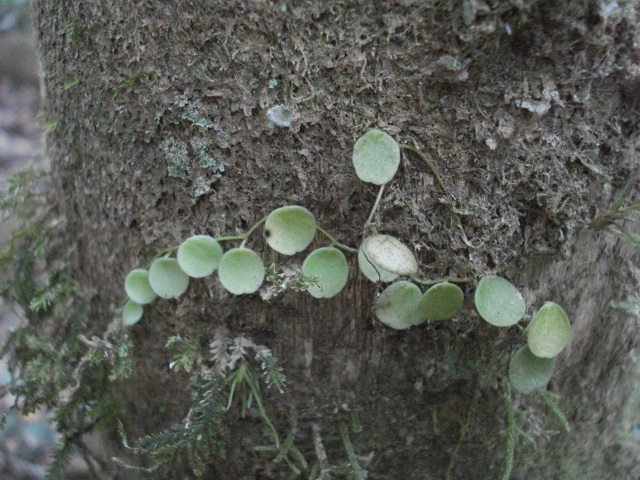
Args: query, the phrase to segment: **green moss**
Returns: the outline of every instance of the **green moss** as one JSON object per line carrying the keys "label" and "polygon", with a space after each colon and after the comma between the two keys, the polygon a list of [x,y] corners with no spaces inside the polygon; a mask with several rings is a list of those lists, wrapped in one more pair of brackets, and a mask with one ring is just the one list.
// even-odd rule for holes
{"label": "green moss", "polygon": [[131,92],[133,88],[145,84],[156,76],[156,72],[153,70],[149,70],[131,76],[120,81],[117,85],[113,87],[113,93],[114,97],[121,93],[123,91],[127,92]]}

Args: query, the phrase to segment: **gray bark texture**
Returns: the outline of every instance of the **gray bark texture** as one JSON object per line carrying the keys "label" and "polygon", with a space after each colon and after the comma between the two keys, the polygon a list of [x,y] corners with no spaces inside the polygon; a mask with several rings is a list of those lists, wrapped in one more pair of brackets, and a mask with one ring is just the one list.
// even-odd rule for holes
{"label": "gray bark texture", "polygon": [[[106,327],[125,298],[123,281],[129,271],[147,263],[157,252],[195,234],[238,235],[278,206],[303,205],[341,242],[357,248],[378,189],[357,180],[350,162],[354,141],[370,128],[379,128],[423,153],[439,173],[443,186],[420,156],[403,149],[400,171],[386,188],[374,223],[379,232],[396,236],[417,253],[422,277],[502,275],[524,293],[529,315],[549,299],[563,306],[573,323],[572,340],[561,355],[549,387],[572,428],[567,434],[538,394],[512,396],[517,430],[512,479],[631,479],[640,476],[629,432],[636,375],[637,319],[627,307],[637,301],[640,256],[630,243],[590,225],[638,170],[637,147],[640,115],[640,34],[636,2],[476,1],[168,1],[36,0],[33,5],[46,92],[45,120],[57,123],[47,138],[54,178],[77,252],[77,276],[92,295],[91,313],[97,333]],[[345,291],[325,301],[293,290],[265,303],[258,294],[233,297],[222,289],[216,277],[192,282],[188,292],[177,300],[153,302],[132,332],[135,374],[117,385],[127,410],[122,420],[130,440],[171,427],[184,419],[191,401],[187,376],[168,371],[167,339],[176,334],[209,342],[220,330],[270,347],[288,376],[285,394],[264,390],[266,407],[283,439],[289,431],[310,465],[320,456],[314,433],[321,432],[328,459],[338,464],[347,458],[339,433],[340,419],[359,420],[361,431],[350,436],[357,454],[374,453],[367,470],[370,479],[496,479],[508,469],[508,430],[504,391],[509,357],[526,341],[521,328],[500,329],[484,323],[473,307],[474,281],[463,285],[466,305],[456,319],[396,332],[379,323],[371,312],[378,287],[361,275],[354,255],[348,254],[351,270]],[[237,415],[226,423],[226,457],[208,467],[207,479],[289,478],[291,471],[252,447],[265,443],[269,432],[252,411],[244,418]],[[305,256],[279,257],[256,235],[249,244],[271,265],[300,264]],[[278,127],[265,115],[269,108],[280,103],[294,112],[290,127]],[[178,459],[167,469],[155,472],[168,478],[191,478],[187,464]],[[124,453],[113,424],[106,438],[108,453],[145,463]],[[121,470],[118,479],[148,476]]]}

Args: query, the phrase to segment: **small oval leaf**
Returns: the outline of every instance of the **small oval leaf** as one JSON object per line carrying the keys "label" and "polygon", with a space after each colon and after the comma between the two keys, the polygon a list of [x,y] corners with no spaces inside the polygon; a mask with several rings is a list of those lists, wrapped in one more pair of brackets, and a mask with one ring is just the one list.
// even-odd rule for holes
{"label": "small oval leaf", "polygon": [[464,295],[461,289],[456,285],[446,282],[435,284],[428,289],[420,299],[415,308],[412,319],[413,323],[417,325],[429,320],[436,321],[447,320],[453,317],[461,308],[464,300]]}
{"label": "small oval leaf", "polygon": [[315,219],[312,213],[303,207],[299,206],[285,206],[275,210],[267,217],[264,227],[264,233],[268,244],[271,248],[284,255],[293,255],[307,248],[313,240],[315,236],[317,227]]}
{"label": "small oval leaf", "polygon": [[261,286],[265,276],[265,269],[262,260],[257,253],[252,250],[245,248],[235,248],[226,252],[222,258],[218,270],[219,278],[224,288],[234,295],[255,293]]}
{"label": "small oval leaf", "polygon": [[398,168],[400,161],[400,149],[396,141],[390,136],[384,132],[375,129],[369,131],[357,140],[354,146],[352,160],[357,175],[360,180],[378,185],[382,185],[388,183],[394,176]]}
{"label": "small oval leaf", "polygon": [[556,356],[565,348],[569,341],[571,333],[571,325],[568,317],[562,308],[557,304],[553,302],[546,302],[532,319],[526,330],[527,334],[527,342],[530,350],[535,356],[543,358],[552,358]]}
{"label": "small oval leaf", "polygon": [[144,269],[135,269],[128,274],[125,280],[125,290],[130,299],[139,304],[146,304],[150,303],[157,298],[157,294],[154,292],[149,283],[149,272]]}
{"label": "small oval leaf", "polygon": [[168,299],[178,297],[187,290],[189,282],[189,277],[180,267],[176,258],[159,258],[153,261],[149,270],[149,282],[151,287],[156,294],[162,298]]}
{"label": "small oval leaf", "polygon": [[412,317],[413,312],[422,294],[421,290],[414,283],[407,281],[400,281],[392,284],[385,289],[377,299],[374,308],[374,312],[376,316],[381,322],[390,327],[399,330],[406,329],[413,326]]}
{"label": "small oval leaf", "polygon": [[189,238],[182,243],[179,248],[177,254],[177,260],[181,269],[191,277],[196,278],[202,278],[210,275],[215,271],[219,264],[223,254],[223,250],[219,243],[212,237],[205,235],[197,235]]}
{"label": "small oval leaf", "polygon": [[509,379],[514,389],[523,394],[527,394],[532,392],[547,385],[551,378],[556,364],[556,359],[541,358],[534,355],[526,345],[514,355],[509,364]]}
{"label": "small oval leaf", "polygon": [[137,303],[130,299],[125,305],[123,309],[122,320],[122,324],[125,326],[129,326],[133,325],[139,321],[142,317],[143,313],[143,308],[141,304]]}
{"label": "small oval leaf", "polygon": [[369,237],[365,239],[361,247],[367,258],[371,260],[374,264],[379,265],[382,269],[395,274],[405,276],[409,276],[415,274],[418,268],[417,262],[414,255],[407,247],[394,237],[387,235],[378,234]]}
{"label": "small oval leaf", "polygon": [[516,323],[523,317],[526,307],[525,301],[521,294],[510,282],[503,278],[496,276],[486,276],[481,279],[477,286],[474,299],[476,308],[483,319],[494,326],[505,327],[510,326]]}
{"label": "small oval leaf", "polygon": [[330,298],[334,296],[342,290],[346,284],[348,278],[349,268],[348,264],[344,255],[341,251],[333,247],[324,247],[313,251],[309,255],[304,261],[301,269],[304,276],[309,278],[316,277],[320,286],[311,285],[308,292],[316,298]]}
{"label": "small oval leaf", "polygon": [[396,279],[398,275],[394,273],[385,270],[368,258],[361,247],[358,251],[358,264],[361,271],[369,280],[376,283],[381,282],[386,283],[391,282]]}

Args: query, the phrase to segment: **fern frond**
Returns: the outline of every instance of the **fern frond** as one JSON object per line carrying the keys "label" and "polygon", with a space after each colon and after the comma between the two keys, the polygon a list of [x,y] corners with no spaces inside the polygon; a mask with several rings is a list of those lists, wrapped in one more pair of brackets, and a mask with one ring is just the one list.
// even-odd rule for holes
{"label": "fern frond", "polygon": [[557,397],[554,398],[553,394],[552,394],[546,390],[542,389],[539,392],[545,403],[552,413],[556,418],[559,422],[563,429],[567,433],[571,433],[571,426],[569,422],[564,414],[560,409],[557,403]]}
{"label": "fern frond", "polygon": [[168,349],[172,349],[177,351],[170,364],[170,369],[178,370],[182,369],[187,372],[191,372],[194,363],[199,363],[201,359],[200,348],[199,350],[198,342],[185,339],[180,335],[170,337],[165,346]]}
{"label": "fern frond", "polygon": [[246,359],[246,348],[250,348],[253,347],[253,343],[250,340],[243,337],[237,337],[233,339],[233,343],[228,347],[230,357],[228,367],[230,369],[234,369],[237,362]]}
{"label": "fern frond", "polygon": [[62,479],[71,459],[71,457],[74,452],[74,448],[73,444],[64,439],[56,446],[51,455],[52,457],[52,461],[49,465],[45,476],[45,480],[58,480]]}
{"label": "fern frond", "polygon": [[216,373],[224,375],[228,368],[231,361],[231,357],[229,354],[228,349],[229,341],[224,333],[216,334],[213,341],[209,344],[209,349]]}
{"label": "fern frond", "polygon": [[[148,471],[156,469],[162,465],[172,463],[181,453],[186,453],[191,465],[195,472],[204,473],[208,464],[212,462],[215,456],[221,449],[221,437],[220,433],[224,403],[225,378],[219,374],[211,378],[201,376],[197,377],[193,405],[182,425],[157,433],[150,434],[140,438],[136,447],[130,447],[124,429],[120,426],[120,432],[124,445],[134,453],[147,455],[153,460],[154,464]],[[139,467],[132,466],[119,459],[118,463],[127,467],[139,469]]]}
{"label": "fern frond", "polygon": [[273,355],[270,349],[260,346],[255,348],[257,361],[261,362],[261,368],[268,388],[274,386],[280,393],[284,393],[286,378],[281,367],[278,365],[277,360]]}
{"label": "fern frond", "polygon": [[[340,422],[339,429],[340,433],[348,458],[348,465],[350,473],[350,478],[357,480],[366,480],[368,474],[365,469],[372,457],[372,453],[366,456],[357,455],[354,447],[350,439],[348,429],[344,422]],[[366,467],[364,469],[362,465]]]}

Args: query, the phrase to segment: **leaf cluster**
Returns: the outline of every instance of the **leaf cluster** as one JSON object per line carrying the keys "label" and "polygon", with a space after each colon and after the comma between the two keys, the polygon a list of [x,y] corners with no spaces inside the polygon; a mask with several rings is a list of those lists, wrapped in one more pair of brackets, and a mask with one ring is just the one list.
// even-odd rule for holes
{"label": "leaf cluster", "polygon": [[[317,298],[329,298],[338,294],[345,287],[348,277],[349,267],[344,255],[339,249],[355,252],[356,250],[340,243],[325,230],[317,224],[314,215],[302,206],[289,205],[277,209],[251,227],[245,235],[212,237],[205,235],[195,235],[188,238],[178,247],[171,247],[159,252],[148,268],[135,268],[127,276],[123,285],[129,299],[123,308],[122,322],[126,327],[136,324],[143,316],[143,305],[150,303],[158,297],[168,299],[177,298],[187,291],[191,277],[196,279],[209,276],[217,271],[219,281],[223,288],[233,295],[252,294],[259,290],[266,278],[272,285],[263,295],[267,300],[287,289],[305,291]],[[252,233],[263,223],[265,242],[275,251],[283,255],[294,255],[305,250],[312,243],[318,230],[331,241],[331,245],[316,249],[307,256],[299,272],[290,273],[279,273],[274,265],[266,269],[263,261],[257,252],[245,246]],[[219,243],[230,241],[241,241],[240,246],[225,251]],[[177,251],[176,259],[170,256]]]}
{"label": "leaf cluster", "polygon": [[23,322],[9,334],[0,354],[7,362],[11,381],[3,388],[2,395],[12,395],[14,407],[26,415],[42,408],[52,409],[60,438],[47,472],[47,479],[61,478],[72,453],[78,448],[86,452],[81,436],[120,414],[121,402],[108,386],[111,381],[128,376],[131,370],[129,355],[130,342],[126,332],[118,328],[108,332],[105,338],[85,336],[90,329],[86,309],[86,296],[75,279],[71,259],[73,249],[64,247],[63,236],[64,222],[53,205],[46,172],[31,170],[20,171],[10,181],[6,196],[0,203],[0,211],[4,219],[17,225],[8,246],[0,253],[1,293],[8,302],[17,304],[23,309]]}
{"label": "leaf cluster", "polygon": [[318,277],[317,276],[309,277],[305,276],[300,270],[288,267],[278,268],[275,264],[271,264],[266,270],[266,281],[271,284],[264,292],[261,291],[261,296],[263,300],[269,300],[283,293],[288,290],[299,291],[306,291],[312,288],[321,288]]}
{"label": "leaf cluster", "polygon": [[203,475],[215,458],[224,456],[225,447],[224,423],[226,414],[232,410],[244,418],[250,408],[256,407],[263,421],[272,433],[275,450],[279,452],[284,447],[265,407],[261,391],[262,381],[268,387],[273,386],[283,394],[286,378],[272,353],[268,348],[243,337],[237,337],[231,340],[220,334],[210,342],[208,354],[202,351],[200,341],[187,339],[181,336],[174,336],[168,339],[165,347],[173,352],[170,368],[174,371],[183,370],[191,374],[193,400],[186,416],[180,424],[161,432],[144,436],[139,439],[136,446],[130,446],[122,425],[120,428],[124,446],[135,454],[147,456],[153,463],[149,468],[131,465],[120,459],[113,459],[119,464],[127,468],[151,471],[172,463],[181,455],[186,455],[196,475]]}
{"label": "leaf cluster", "polygon": [[640,213],[640,200],[628,200],[629,192],[634,184],[638,181],[638,175],[631,177],[615,196],[612,204],[607,210],[595,218],[592,222],[592,226],[599,230],[605,230],[627,240],[636,247],[640,249],[640,236],[634,233],[625,226],[625,222],[635,223],[636,224],[640,223],[638,216]]}
{"label": "leaf cluster", "polygon": [[183,453],[187,455],[191,466],[196,475],[203,475],[215,457],[224,455],[224,446],[220,432],[225,400],[224,395],[226,380],[222,374],[216,374],[212,376],[202,374],[197,376],[193,387],[194,399],[188,414],[182,424],[169,429],[142,437],[138,440],[138,446],[130,447],[123,425],[119,423],[119,430],[123,441],[123,445],[134,454],[147,456],[153,461],[153,465],[148,468],[133,466],[117,458],[113,460],[126,468],[142,470],[151,472],[163,465],[174,463],[179,455]]}
{"label": "leaf cluster", "polygon": [[310,478],[314,480],[328,480],[341,479],[345,478],[351,480],[364,480],[369,477],[366,469],[369,465],[373,457],[373,452],[366,454],[358,454],[349,434],[360,432],[359,425],[354,425],[355,417],[352,417],[350,426],[344,419],[338,419],[337,428],[342,445],[347,458],[344,461],[337,463],[330,461],[325,446],[325,441],[327,437],[323,440],[320,424],[312,424],[313,434],[313,442],[317,461],[311,468]]}

